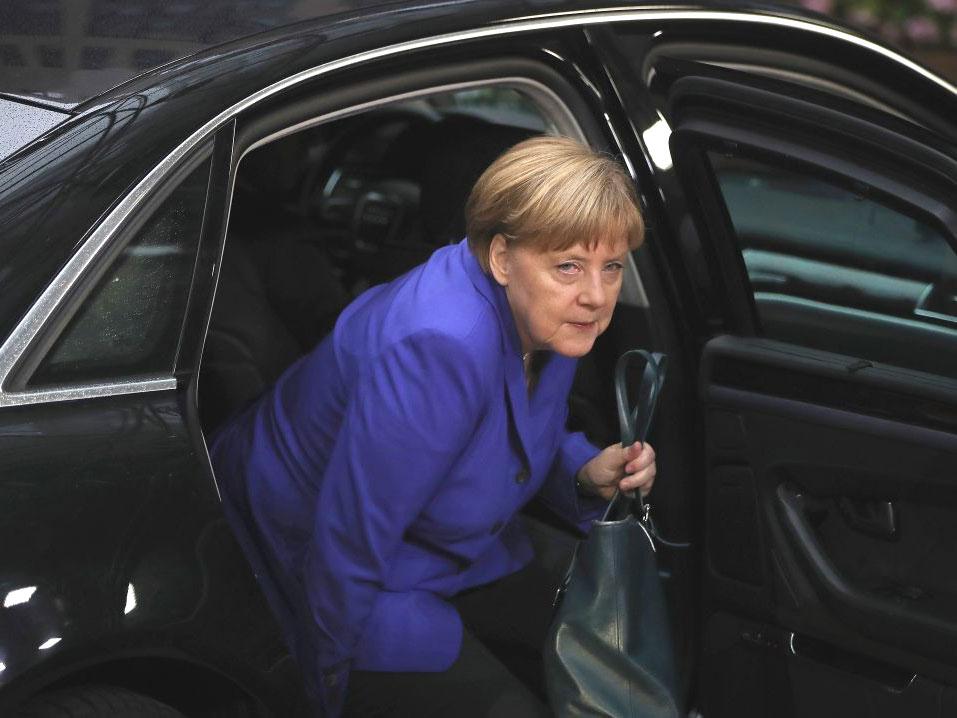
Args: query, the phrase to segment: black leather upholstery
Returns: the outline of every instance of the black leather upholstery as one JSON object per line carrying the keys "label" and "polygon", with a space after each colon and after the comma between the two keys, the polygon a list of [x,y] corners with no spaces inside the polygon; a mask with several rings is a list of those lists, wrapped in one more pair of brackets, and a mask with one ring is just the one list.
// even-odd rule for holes
{"label": "black leather upholstery", "polygon": [[205,348],[201,388],[201,415],[205,426],[210,429],[263,392],[298,357],[311,349],[332,327],[347,298],[326,255],[309,234],[315,231],[292,222],[292,226],[274,228],[270,237],[250,241],[239,232],[231,232],[226,245],[216,299]]}
{"label": "black leather upholstery", "polygon": [[495,124],[470,116],[451,115],[427,129],[430,134],[430,151],[422,160],[421,177],[421,209],[423,226],[427,237],[438,246],[460,240],[465,234],[464,206],[474,184],[486,168],[500,155],[513,145],[534,135],[532,131],[522,128]]}

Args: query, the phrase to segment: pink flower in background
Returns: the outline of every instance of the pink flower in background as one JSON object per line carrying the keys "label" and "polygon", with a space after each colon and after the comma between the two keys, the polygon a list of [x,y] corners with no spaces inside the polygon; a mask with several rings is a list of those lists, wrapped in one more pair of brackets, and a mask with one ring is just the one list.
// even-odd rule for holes
{"label": "pink flower in background", "polygon": [[931,18],[923,16],[909,18],[904,24],[904,33],[908,39],[917,44],[933,44],[940,41],[940,30],[936,22]]}
{"label": "pink flower in background", "polygon": [[900,27],[894,23],[886,23],[880,27],[880,33],[883,37],[885,39],[891,42],[899,42],[903,36]]}
{"label": "pink flower in background", "polygon": [[830,13],[834,7],[834,0],[801,0],[801,5],[806,9],[824,14]]}
{"label": "pink flower in background", "polygon": [[926,0],[928,7],[937,12],[948,14],[952,14],[957,12],[957,0]]}
{"label": "pink flower in background", "polygon": [[849,21],[855,25],[867,28],[874,28],[878,25],[879,21],[876,15],[868,8],[859,8],[850,9],[847,16]]}

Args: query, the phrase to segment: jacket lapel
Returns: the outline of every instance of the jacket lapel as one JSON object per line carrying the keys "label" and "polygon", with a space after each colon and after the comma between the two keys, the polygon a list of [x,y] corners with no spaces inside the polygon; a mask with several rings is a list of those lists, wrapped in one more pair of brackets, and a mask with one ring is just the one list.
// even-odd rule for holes
{"label": "jacket lapel", "polygon": [[487,299],[494,309],[501,329],[502,345],[501,347],[505,378],[505,388],[514,430],[517,435],[526,466],[530,471],[534,469],[532,462],[532,451],[533,441],[528,394],[525,379],[520,342],[504,289],[490,276],[483,271],[468,247],[467,240],[462,240],[459,245],[468,276],[478,291]]}
{"label": "jacket lapel", "polygon": [[512,416],[514,428],[519,439],[526,466],[529,470],[533,470],[531,449],[532,445],[531,426],[528,397],[521,355],[511,356],[506,355],[505,359],[506,363],[506,392]]}

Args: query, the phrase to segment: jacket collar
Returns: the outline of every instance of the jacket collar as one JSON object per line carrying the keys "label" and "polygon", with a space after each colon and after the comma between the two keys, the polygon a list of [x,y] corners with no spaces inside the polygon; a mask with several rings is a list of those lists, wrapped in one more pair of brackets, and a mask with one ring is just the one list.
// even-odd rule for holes
{"label": "jacket collar", "polygon": [[463,239],[459,244],[466,270],[473,285],[494,308],[501,329],[502,345],[503,352],[506,357],[517,357],[521,368],[521,343],[504,288],[496,282],[492,276],[484,272],[479,263],[468,246],[468,239]]}
{"label": "jacket collar", "polygon": [[[489,302],[495,311],[501,331],[506,390],[513,421],[525,458],[526,467],[533,468],[531,463],[533,440],[528,391],[526,386],[520,339],[504,288],[497,283],[493,277],[484,272],[468,246],[467,239],[463,239],[459,246],[468,276],[478,292]],[[538,382],[540,386],[547,383],[549,370],[556,362],[548,361],[544,367]]]}

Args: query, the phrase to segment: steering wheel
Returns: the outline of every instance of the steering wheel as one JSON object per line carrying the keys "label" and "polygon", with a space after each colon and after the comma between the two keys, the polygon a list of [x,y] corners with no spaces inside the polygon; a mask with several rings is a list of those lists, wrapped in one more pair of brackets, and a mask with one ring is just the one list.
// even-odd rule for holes
{"label": "steering wheel", "polygon": [[330,148],[322,159],[313,166],[307,173],[300,192],[298,207],[301,216],[312,216],[315,212],[314,198],[317,188],[324,187],[334,172],[341,168],[349,152],[357,143],[378,133],[384,127],[395,122],[404,121],[408,125],[400,134],[400,138],[415,129],[424,128],[438,120],[438,115],[433,117],[425,113],[406,108],[388,108],[372,113],[364,114],[345,122],[345,126],[332,140]]}

